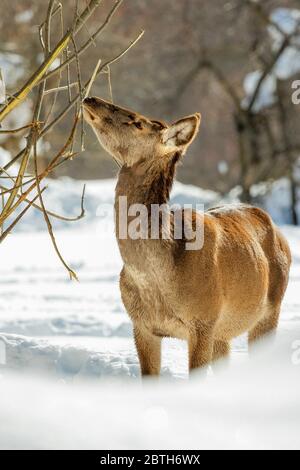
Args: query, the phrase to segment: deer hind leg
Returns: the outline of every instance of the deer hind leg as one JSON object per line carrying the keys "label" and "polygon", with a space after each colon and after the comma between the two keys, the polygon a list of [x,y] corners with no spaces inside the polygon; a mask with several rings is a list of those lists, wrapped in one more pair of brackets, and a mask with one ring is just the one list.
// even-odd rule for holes
{"label": "deer hind leg", "polygon": [[261,339],[267,335],[271,337],[271,336],[275,337],[275,335],[278,324],[280,312],[280,305],[275,307],[270,306],[266,315],[249,331],[248,336],[248,343],[250,348],[256,341]]}
{"label": "deer hind leg", "polygon": [[193,325],[193,329],[190,333],[189,342],[189,367],[190,371],[191,371],[197,368],[203,368],[207,366],[211,362],[213,353],[213,325],[209,325],[198,322]]}
{"label": "deer hind leg", "polygon": [[228,341],[222,340],[215,340],[213,344],[213,351],[212,362],[216,362],[222,359],[226,359],[229,357],[230,351],[230,344]]}
{"label": "deer hind leg", "polygon": [[141,369],[141,373],[143,377],[148,376],[157,376],[160,374],[161,364],[161,338],[155,336],[142,327],[135,325],[134,328],[134,336],[135,342],[140,364]]}

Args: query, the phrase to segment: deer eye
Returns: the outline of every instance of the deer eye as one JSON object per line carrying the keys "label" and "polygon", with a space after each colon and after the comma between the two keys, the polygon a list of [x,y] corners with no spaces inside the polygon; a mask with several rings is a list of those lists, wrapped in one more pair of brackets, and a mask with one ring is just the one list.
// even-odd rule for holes
{"label": "deer eye", "polygon": [[159,128],[159,130],[162,130],[166,128],[166,127],[162,122],[153,120],[152,123],[153,125],[154,123],[154,127]]}
{"label": "deer eye", "polygon": [[104,120],[107,124],[113,124],[113,120],[109,117],[105,117]]}
{"label": "deer eye", "polygon": [[132,123],[134,124],[136,128],[142,130],[143,128],[142,124],[140,123],[142,122],[136,122]]}

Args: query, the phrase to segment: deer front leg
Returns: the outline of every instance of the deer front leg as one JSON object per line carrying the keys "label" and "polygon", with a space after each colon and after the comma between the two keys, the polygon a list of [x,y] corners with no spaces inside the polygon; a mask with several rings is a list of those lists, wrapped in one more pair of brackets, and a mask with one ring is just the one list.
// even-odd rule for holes
{"label": "deer front leg", "polygon": [[190,371],[191,371],[197,368],[203,368],[207,366],[211,362],[213,353],[213,346],[214,342],[213,337],[213,325],[210,325],[198,322],[195,322],[190,332],[189,341],[189,367]]}
{"label": "deer front leg", "polygon": [[155,336],[148,331],[144,328],[136,325],[134,325],[134,337],[138,355],[141,369],[141,373],[143,377],[148,376],[157,376],[160,374],[161,364],[161,338]]}

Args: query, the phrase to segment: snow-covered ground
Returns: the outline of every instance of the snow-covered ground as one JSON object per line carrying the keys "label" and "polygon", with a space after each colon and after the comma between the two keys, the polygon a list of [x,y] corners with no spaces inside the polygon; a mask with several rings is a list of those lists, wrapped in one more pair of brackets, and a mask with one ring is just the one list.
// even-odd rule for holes
{"label": "snow-covered ground", "polygon": [[[0,448],[39,448],[149,449],[256,448],[300,448],[300,228],[282,227],[291,245],[293,258],[290,282],[284,303],[276,343],[262,343],[253,358],[248,357],[246,337],[237,338],[232,344],[231,366],[209,371],[207,378],[199,374],[187,381],[187,347],[183,341],[164,340],[162,380],[141,385],[138,362],[132,337],[132,328],[121,301],[118,284],[121,262],[114,236],[112,207],[115,181],[108,180],[88,183],[86,198],[86,218],[73,224],[53,219],[57,241],[69,265],[77,272],[80,282],[71,282],[55,255],[40,213],[32,209],[0,247]],[[45,195],[47,208],[70,217],[80,213],[81,183],[66,178],[59,181],[52,181]],[[299,71],[299,37],[292,46],[287,49],[272,72],[266,77],[254,107],[258,110],[273,103],[276,78],[286,79]],[[266,183],[256,186],[253,191],[257,203],[265,207],[278,224],[290,223],[288,181],[279,180],[268,192]],[[173,201],[180,204],[201,203],[208,207],[222,202],[218,194],[177,183],[173,192]],[[23,59],[15,53],[1,53],[0,58],[1,79],[0,88],[0,102],[5,100],[5,82],[12,86],[12,71],[16,82],[24,71]],[[281,8],[273,11],[272,21],[286,33],[293,32],[299,19],[300,11]],[[12,112],[3,124],[8,128],[20,127],[29,121],[30,105],[29,100],[18,113]],[[259,70],[246,76],[244,105],[248,104],[261,75]],[[270,31],[276,51],[281,47],[283,36],[274,26]],[[235,188],[223,201],[230,202],[238,201],[239,188]],[[16,22],[28,21],[33,13],[29,10],[17,15]],[[0,146],[0,167],[12,157]],[[17,173],[17,164],[10,170]]]}
{"label": "snow-covered ground", "polygon": [[[6,344],[7,366],[14,369],[47,371],[70,377],[77,375],[101,376],[122,375],[137,377],[139,370],[132,337],[132,328],[121,301],[118,284],[119,274],[122,265],[115,238],[113,220],[114,180],[94,181],[88,184],[86,196],[86,217],[79,222],[71,223],[53,219],[57,241],[68,263],[76,272],[79,278],[79,283],[70,282],[67,273],[60,264],[52,248],[41,213],[31,210],[17,228],[17,232],[10,236],[0,248],[0,296],[2,300],[0,307],[0,333]],[[75,215],[76,206],[80,206],[81,183],[68,179],[51,181],[45,199],[48,208],[61,214]],[[213,204],[217,199],[217,194],[177,183],[173,193],[173,203],[194,203]],[[185,375],[187,366],[184,362],[174,373]],[[167,361],[164,372],[169,375],[173,364]],[[186,346],[181,344],[180,351]],[[177,349],[171,345],[176,354]]]}
{"label": "snow-covered ground", "polygon": [[[131,325],[120,299],[118,280],[121,262],[114,236],[112,214],[104,215],[113,200],[114,180],[88,183],[86,200],[87,214],[86,219],[75,223],[55,222],[57,241],[68,263],[77,273],[80,282],[71,282],[57,259],[38,211],[31,211],[17,232],[9,236],[0,247],[0,365],[1,388],[0,409],[0,448],[31,448],[203,448],[300,447],[300,229],[286,226],[283,230],[290,242],[293,253],[293,264],[290,283],[283,307],[277,343],[265,346],[256,361],[249,361],[245,336],[233,342],[232,364],[229,370],[187,381],[187,350],[185,342],[165,340],[163,359],[163,377],[161,382],[140,387],[138,362],[133,342]],[[50,183],[47,201],[49,209],[70,215],[79,204],[81,184],[67,179]],[[203,203],[207,206],[218,202],[218,194],[178,184],[173,192],[173,201],[181,203]]]}

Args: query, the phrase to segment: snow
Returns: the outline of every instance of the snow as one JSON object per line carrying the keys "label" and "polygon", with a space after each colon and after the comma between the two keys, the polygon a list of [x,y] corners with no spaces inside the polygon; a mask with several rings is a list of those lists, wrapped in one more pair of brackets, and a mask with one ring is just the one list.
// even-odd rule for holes
{"label": "snow", "polygon": [[0,148],[0,167],[2,167],[6,165],[11,159],[11,155],[8,151],[1,147]]}
{"label": "snow", "polygon": [[[297,29],[299,28],[300,22],[300,10],[295,9],[279,8],[275,8],[271,14],[271,20],[274,25],[277,25],[278,29],[276,26],[270,26],[270,32],[273,38],[277,41],[277,45],[280,47],[284,39],[281,30],[285,34],[291,35],[292,34],[297,33]],[[296,38],[294,43],[298,44],[300,40]]]}
{"label": "snow", "polygon": [[24,376],[6,375],[1,382],[0,448],[45,449],[240,449],[299,449],[300,440],[299,377],[299,366],[293,364],[287,354],[292,349],[282,345],[287,341],[279,343],[276,353],[269,344],[264,347],[271,352],[257,351],[257,358],[237,364],[226,371],[221,369],[206,378],[198,374],[189,382],[175,382],[165,378],[158,382],[150,382],[141,387],[136,380],[127,381],[115,378],[108,381],[98,380],[91,382],[85,379],[76,382],[56,381]]}
{"label": "snow", "polygon": [[23,77],[24,73],[24,63],[23,58],[19,55],[15,53],[9,52],[0,52],[0,68],[2,71],[3,75],[7,88],[11,88],[11,87],[15,86],[18,80]]}
{"label": "snow", "polygon": [[100,349],[101,341],[99,341],[93,345],[95,347],[87,347],[75,341],[73,345],[67,344],[68,340],[64,343],[42,339],[38,340],[22,336],[0,334],[0,341],[5,344],[6,354],[6,367],[14,371],[23,371],[35,373],[41,375],[45,374],[56,377],[61,377],[65,379],[77,377],[77,379],[82,376],[91,378],[112,377],[117,375],[119,377],[137,377],[139,374],[139,370],[137,358],[133,351],[124,350],[120,350],[120,344],[116,344],[119,350],[115,351],[106,350],[107,344]]}
{"label": "snow", "polygon": [[[0,105],[5,103],[7,89],[12,92],[18,83],[25,76],[25,63],[23,57],[13,52],[0,52]],[[1,127],[4,129],[13,129],[21,127],[31,122],[31,113],[32,103],[30,99],[25,100],[5,118],[1,123]],[[7,138],[12,136],[9,134],[0,134],[0,144],[4,142]]]}
{"label": "snow", "polygon": [[226,160],[221,160],[220,162],[219,160],[218,167],[218,172],[222,175],[226,175],[229,171],[229,167],[228,162],[224,161]]}
{"label": "snow", "polygon": [[[11,156],[10,152],[9,152],[2,147],[0,145],[0,168],[3,168],[10,160],[11,162]],[[19,166],[19,165],[17,162],[10,166],[10,175],[15,176],[18,174]],[[6,186],[7,180],[0,180],[0,184],[4,184],[4,182]],[[1,142],[1,134],[0,136],[0,144]]]}
{"label": "snow", "polygon": [[[75,227],[77,229],[89,229],[89,224],[94,224],[94,231],[99,226],[99,231],[112,233],[114,221],[113,217],[114,195],[116,181],[113,179],[97,180],[89,182],[86,189],[85,205],[86,215],[83,220],[72,223],[53,218],[52,222],[55,229],[62,229],[71,230]],[[47,209],[68,217],[75,217],[81,213],[80,207],[82,191],[85,182],[81,181],[75,181],[67,177],[56,180],[45,180],[45,184],[48,186],[47,190],[44,194],[44,199]],[[172,204],[203,204],[207,207],[215,204],[220,200],[220,196],[215,191],[204,190],[191,185],[184,185],[176,181],[172,194]],[[33,226],[35,231],[42,231],[46,230],[45,223],[42,215],[38,210],[33,210],[28,212],[20,224],[16,227],[16,231],[31,232]],[[10,158],[9,153],[0,147],[0,166],[8,162]]]}
{"label": "snow", "polygon": [[6,99],[6,89],[5,82],[2,75],[1,68],[0,69],[0,104],[1,104],[5,103]]}
{"label": "snow", "polygon": [[[31,122],[32,107],[32,103],[30,99],[24,101],[20,104],[8,114],[6,118],[4,118],[1,124],[3,130],[8,129],[14,129],[19,128],[26,125]],[[11,138],[11,134],[0,134],[0,146],[6,139]],[[25,141],[19,140],[20,149],[23,148]],[[0,149],[1,151],[1,146]]]}
{"label": "snow", "polygon": [[[69,231],[74,229],[83,231],[90,230],[91,225],[97,233],[109,235],[113,234],[114,228],[114,218],[113,209],[116,180],[112,179],[90,181],[86,186],[85,207],[85,218],[74,223],[52,218],[52,223],[55,230],[64,230]],[[47,190],[44,194],[44,201],[48,210],[71,218],[80,215],[81,196],[85,181],[75,181],[68,177],[55,180],[46,179]],[[251,193],[255,204],[266,209],[277,223],[282,225],[291,223],[289,181],[283,178],[272,183],[261,183],[251,187]],[[223,196],[214,191],[201,189],[192,185],[185,185],[176,181],[171,196],[171,204],[177,205],[190,204],[194,207],[204,205],[205,209],[221,204],[238,203],[241,192],[241,187],[233,188],[227,195]],[[36,210],[31,210],[23,217],[22,221],[15,228],[15,232],[31,232],[34,226],[34,232],[45,231],[46,227],[42,214]],[[6,164],[11,158],[9,152],[0,147],[0,167]],[[17,174],[19,164],[15,163],[11,170],[11,174]],[[300,217],[300,202],[297,209]]]}
{"label": "snow", "polygon": [[[293,253],[293,262],[288,290],[285,296],[276,342],[263,342],[252,357],[248,355],[246,335],[232,341],[231,364],[209,369],[207,376],[197,373],[188,381],[187,348],[186,342],[164,339],[162,376],[159,381],[150,381],[141,387],[139,365],[132,334],[132,326],[121,301],[118,283],[119,273],[122,265],[114,235],[112,204],[114,197],[115,180],[88,182],[86,194],[86,217],[81,221],[70,223],[53,219],[57,241],[68,263],[78,273],[79,283],[69,281],[67,274],[55,255],[41,213],[32,209],[0,247],[0,378],[1,388],[0,411],[0,449],[92,448],[97,449],[171,449],[222,448],[295,449],[300,447],[300,228],[283,226],[282,230],[288,239]],[[64,178],[49,182],[45,196],[46,208],[72,218],[79,213],[83,182]],[[276,80],[289,78],[300,71],[300,53],[298,47],[288,47],[272,72],[265,80],[254,108],[258,111],[273,104]],[[278,224],[290,223],[288,181],[282,178],[269,189],[267,184],[256,185],[252,190],[257,202],[268,210]],[[176,183],[172,195],[172,202],[178,204],[204,204],[206,208],[225,202],[238,202],[239,187],[222,199],[218,193]],[[24,62],[19,55],[7,52],[0,54],[0,68],[7,86],[10,90],[24,74]],[[291,33],[300,19],[300,11],[281,8],[273,11],[271,18],[285,33]],[[3,124],[4,128],[20,127],[31,120],[31,102],[21,103],[16,114],[12,112]],[[244,106],[248,103],[261,76],[260,70],[246,76]],[[273,26],[269,31],[275,52],[282,45],[283,35]],[[20,24],[31,20],[32,10],[24,10],[15,18]],[[0,146],[0,167],[10,160],[9,153]],[[219,172],[225,175],[226,169],[220,163]],[[16,164],[11,170],[13,174],[19,169]],[[300,40],[296,38],[293,46],[299,46]]]}
{"label": "snow", "polygon": [[[285,177],[271,183],[260,183],[251,187],[251,195],[254,199],[255,203],[263,207],[266,211],[270,213],[275,223],[282,225],[283,224],[288,224],[292,223],[292,216],[290,208],[291,197],[290,190],[290,183]],[[296,206],[296,210],[300,217],[300,188],[298,188],[298,202]],[[298,172],[296,167],[295,173],[295,177],[298,178]]]}
{"label": "snow", "polygon": [[[278,78],[284,80],[289,78],[300,72],[300,48],[299,50],[300,42],[300,10],[292,9],[279,8],[274,10],[271,16],[272,22],[279,27],[284,34],[292,34],[297,33],[292,43],[294,47],[288,47],[280,58],[275,68],[275,73]],[[274,49],[278,50],[281,46],[284,40],[283,34],[275,27],[271,26],[269,31],[274,42]]]}
{"label": "snow", "polygon": [[21,24],[30,22],[34,15],[34,11],[31,9],[27,9],[15,15],[15,22]]}
{"label": "snow", "polygon": [[[115,239],[112,215],[104,219],[102,209],[113,203],[115,180],[88,182],[86,197],[87,217],[77,223],[55,222],[57,242],[67,261],[77,273],[80,282],[69,282],[67,274],[57,259],[38,211],[31,210],[23,224],[0,245],[0,373],[1,389],[0,412],[0,448],[124,448],[180,449],[191,448],[294,448],[300,445],[299,395],[300,391],[300,228],[285,226],[283,230],[290,243],[293,254],[293,263],[290,282],[283,306],[277,341],[274,346],[265,344],[255,360],[248,358],[246,336],[238,338],[233,342],[230,369],[210,370],[207,377],[196,375],[192,381],[187,380],[187,346],[184,341],[164,340],[162,377],[159,382],[140,385],[139,367],[132,334],[132,326],[121,301],[118,280],[122,264]],[[64,178],[49,183],[46,207],[69,216],[78,212],[82,183]],[[216,193],[177,183],[172,194],[175,203],[203,203],[207,207],[218,203],[221,197]],[[270,207],[279,211],[278,200],[285,208],[285,185],[270,195]],[[255,188],[258,197],[265,197],[265,188]],[[237,192],[226,197],[232,201],[237,199]]]}
{"label": "snow", "polygon": [[[50,65],[48,68],[48,70],[49,72],[55,69],[61,65],[61,61],[60,58],[56,58]],[[39,65],[43,63],[45,58],[43,53],[39,53],[37,56],[37,62]]]}
{"label": "snow", "polygon": [[[276,76],[272,75],[268,75],[264,80],[263,84],[262,84],[254,105],[253,110],[257,112],[270,106],[274,104],[275,100],[276,84]],[[246,75],[244,82],[244,89],[247,97],[243,100],[243,106],[247,106],[250,102],[252,97],[263,74],[261,71],[256,71],[250,73]]]}
{"label": "snow", "polygon": [[[284,34],[291,34],[295,32],[299,29],[299,32],[294,39],[291,46],[287,47],[277,62],[271,73],[267,75],[263,82],[253,107],[253,111],[257,112],[274,104],[276,100],[276,83],[277,79],[286,80],[300,72],[300,31],[299,27],[300,23],[300,10],[284,8],[278,8],[272,11],[270,18],[271,22],[276,26],[269,26],[269,32],[273,45],[273,50],[274,54],[279,50],[284,40]],[[262,76],[262,72],[258,70],[250,73],[245,77],[244,84],[244,88],[246,96],[242,102],[243,107],[248,106],[259,82]]]}

